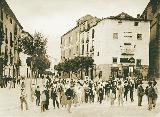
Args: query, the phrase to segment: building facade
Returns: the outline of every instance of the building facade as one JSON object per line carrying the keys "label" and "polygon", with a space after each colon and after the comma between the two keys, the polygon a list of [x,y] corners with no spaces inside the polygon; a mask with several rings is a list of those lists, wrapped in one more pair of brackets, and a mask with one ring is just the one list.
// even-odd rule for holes
{"label": "building facade", "polygon": [[[97,18],[93,20],[85,20],[86,16],[81,18],[77,22],[77,26],[66,34],[62,36],[61,43],[61,58],[65,57],[65,58],[69,59],[75,56],[88,56],[94,59],[95,66],[93,71],[94,73],[94,77],[98,76],[105,80],[109,78],[110,75],[117,77],[122,76],[126,77],[130,75],[130,77],[134,75],[136,71],[142,74],[143,77],[146,77],[148,73],[149,61],[149,49],[150,27],[150,21],[146,20],[140,18],[139,14],[137,18],[132,17],[125,13],[122,13],[118,15],[102,19]],[[90,21],[90,26],[86,24]],[[71,43],[70,46],[64,46],[68,44]],[[65,50],[68,54],[64,53]],[[70,35],[76,35],[74,37]],[[88,16],[91,17],[93,16]]]}
{"label": "building facade", "polygon": [[94,58],[93,56],[96,66],[96,74],[100,74],[98,75],[104,79],[108,79],[110,75],[117,77],[123,77],[134,76],[135,72],[140,72],[144,78],[145,77],[146,77],[148,72],[149,62],[149,49],[150,27],[150,21],[142,19],[141,20],[138,14],[138,18],[134,18],[125,13],[121,13],[120,15],[114,16],[109,17],[102,20],[95,26],[90,29],[90,34],[93,38],[94,44]]}
{"label": "building facade", "polygon": [[150,64],[149,62],[150,70],[150,74],[155,76],[159,78],[160,78],[160,0],[150,0],[150,1],[142,14],[141,17],[145,19],[151,20],[150,31],[151,31],[150,40]]}
{"label": "building facade", "polygon": [[82,50],[85,51],[85,48],[80,47],[83,45],[83,47],[85,43],[90,43],[86,41],[88,40],[84,40],[86,35],[83,36],[85,37],[80,36],[86,33],[83,32],[89,31],[90,28],[97,24],[97,21],[98,23],[100,19],[99,19],[96,17],[94,17],[90,15],[87,15],[83,17],[78,20],[77,19],[77,23],[76,27],[75,27],[66,33],[61,37],[61,60],[74,58],[76,56],[85,56],[86,53],[84,51],[82,54]]}
{"label": "building facade", "polygon": [[[62,62],[66,59],[71,59],[78,56],[80,57],[81,56],[90,56],[91,58],[91,51],[88,49],[90,49],[92,44],[88,37],[89,36],[88,34],[90,33],[85,33],[89,31],[91,27],[95,26],[100,20],[99,18],[91,16],[92,15],[87,15],[83,17],[78,20],[77,21],[77,25],[72,29],[66,33],[61,37],[61,62]],[[79,73],[80,76],[84,78],[85,74],[84,71],[83,73]],[[74,75],[75,74],[71,75],[74,76]]]}
{"label": "building facade", "polygon": [[0,59],[1,65],[1,75],[5,75],[9,76],[14,77],[18,76],[19,72],[19,68],[20,62],[18,49],[19,47],[19,40],[21,37],[21,33],[23,28],[17,19],[15,15],[10,8],[5,0],[1,0],[0,3],[0,27],[1,35],[0,33],[1,40],[0,51],[1,61]]}

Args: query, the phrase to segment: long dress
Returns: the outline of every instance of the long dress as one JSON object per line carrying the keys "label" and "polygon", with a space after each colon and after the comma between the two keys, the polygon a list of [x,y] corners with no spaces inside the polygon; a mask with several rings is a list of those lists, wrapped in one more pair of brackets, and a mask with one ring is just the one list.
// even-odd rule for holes
{"label": "long dress", "polygon": [[61,94],[61,104],[62,106],[66,106],[67,104],[67,98],[64,91],[62,91]]}

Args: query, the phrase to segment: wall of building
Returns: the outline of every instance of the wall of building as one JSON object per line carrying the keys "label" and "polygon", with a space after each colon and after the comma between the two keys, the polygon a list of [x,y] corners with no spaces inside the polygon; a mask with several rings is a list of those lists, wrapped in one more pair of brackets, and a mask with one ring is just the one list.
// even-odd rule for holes
{"label": "wall of building", "polygon": [[160,2],[157,1],[156,3],[150,1],[142,14],[141,18],[142,17],[143,17],[147,19],[151,20],[150,31],[151,31],[150,42],[150,71],[151,75],[157,75],[155,76],[160,77],[160,40],[159,25],[159,20],[158,22],[160,15],[159,17],[160,6]]}
{"label": "wall of building", "polygon": [[4,40],[2,45],[1,48],[1,54],[4,54],[5,58],[7,58],[7,66],[6,64],[3,70],[3,75],[9,75],[13,77],[18,75],[18,70],[17,66],[19,62],[18,48],[18,39],[20,38],[22,30],[22,26],[20,25],[18,21],[15,17],[13,13],[10,9],[6,2],[2,2],[0,5],[3,5],[0,8],[0,15],[1,23],[3,23]]}
{"label": "wall of building", "polygon": [[71,59],[72,58],[76,55],[79,55],[79,27],[75,27],[74,30],[73,30],[70,32],[61,37],[62,41],[61,48],[61,57],[63,60],[63,58],[67,59]]}
{"label": "wall of building", "polygon": [[[141,21],[138,26],[134,26],[134,21],[132,21],[122,20],[122,23],[118,23],[118,20],[109,19],[105,19],[100,22],[94,27],[89,30],[95,29],[94,43],[94,47],[95,49],[94,54],[94,58],[95,64],[99,65],[104,64],[109,65],[113,64],[113,57],[116,57],[117,59],[117,64],[121,64],[120,62],[120,58],[129,58],[133,57],[135,60],[140,59],[142,60],[142,65],[146,65],[149,66],[149,46],[150,28],[150,24],[149,20],[148,22]],[[124,48],[124,43],[128,43],[132,44],[129,46],[131,46],[133,55],[122,55],[122,51]],[[118,39],[113,39],[113,33],[118,33]],[[142,40],[137,40],[137,34],[142,34]],[[110,71],[111,70],[108,71],[107,72],[106,70],[101,72],[105,72],[106,71],[108,74]]]}

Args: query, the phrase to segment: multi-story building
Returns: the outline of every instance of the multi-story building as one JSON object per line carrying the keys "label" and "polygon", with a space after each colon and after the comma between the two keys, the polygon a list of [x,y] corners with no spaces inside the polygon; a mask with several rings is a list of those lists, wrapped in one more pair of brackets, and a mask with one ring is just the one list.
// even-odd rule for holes
{"label": "multi-story building", "polygon": [[[91,53],[89,49],[91,48],[90,46],[92,45],[91,41],[87,40],[90,38],[87,38],[88,36],[89,35],[84,32],[88,32],[90,28],[96,25],[100,20],[99,18],[91,16],[92,15],[87,15],[83,17],[78,20],[77,19],[77,23],[76,27],[75,27],[66,33],[61,37],[61,62],[65,60],[66,59],[71,59],[77,56],[90,56],[90,52]],[[81,77],[82,77],[86,74],[83,72],[81,72],[80,74],[79,72],[79,76],[81,73]]]}
{"label": "multi-story building", "polygon": [[1,36],[0,34],[1,39],[1,43],[2,43],[0,47],[0,55],[2,59],[1,60],[1,67],[2,69],[0,71],[2,72],[3,70],[3,74],[1,72],[1,75],[7,75],[14,77],[14,76],[18,76],[19,72],[19,66],[20,62],[18,48],[18,43],[21,36],[21,33],[23,28],[17,19],[15,15],[12,11],[9,6],[5,0],[1,0],[0,3],[0,24]]}
{"label": "multi-story building", "polygon": [[139,14],[137,18],[132,17],[125,13],[121,13],[120,15],[114,16],[109,17],[102,20],[95,26],[90,29],[91,37],[94,42],[94,58],[93,56],[96,66],[96,73],[104,79],[110,78],[109,77],[109,75],[116,76],[120,76],[127,77],[128,75],[133,76],[136,70],[140,72],[141,72],[144,77],[147,75],[149,63],[149,48],[150,26],[150,21],[144,20],[145,19],[140,19],[140,15]]}
{"label": "multi-story building", "polygon": [[[83,50],[85,51],[84,48],[81,48],[81,45],[84,46],[84,43],[90,43],[86,41],[88,40],[84,40],[79,37],[81,36],[79,35],[84,34],[85,31],[89,31],[90,28],[97,24],[97,21],[98,23],[100,19],[97,18],[90,15],[87,15],[81,18],[77,21],[77,26],[72,29],[66,33],[61,37],[61,60],[66,59],[70,59],[75,57],[76,56],[82,56],[85,54],[80,51]],[[85,36],[87,36],[86,34]]]}
{"label": "multi-story building", "polygon": [[151,20],[150,31],[151,31],[150,40],[150,57],[149,55],[150,60],[149,64],[150,68],[150,74],[155,76],[159,78],[160,78],[160,12],[159,14],[160,10],[160,0],[150,0],[150,1],[142,14],[141,17],[145,19]]}
{"label": "multi-story building", "polygon": [[[74,52],[74,50],[78,50],[78,56],[89,56],[93,58],[94,60],[95,65],[96,65],[94,69],[95,73],[94,75],[97,75],[103,79],[108,79],[110,75],[118,76],[119,75],[127,76],[129,75],[133,75],[133,71],[137,70],[137,71],[141,72],[143,76],[146,76],[148,71],[149,61],[149,49],[150,25],[150,21],[146,20],[140,18],[140,15],[138,15],[138,18],[135,18],[126,14],[127,13],[122,13],[118,15],[102,19],[98,19],[94,22],[92,26],[82,25],[84,28],[80,28],[78,25],[75,29],[77,30],[78,36],[75,37],[77,38],[72,38],[72,40],[75,41],[74,39],[78,40],[78,43],[72,43],[78,47],[78,49],[73,49]],[[64,45],[64,40],[70,40],[71,38],[70,36],[64,39],[64,36],[62,36],[62,41],[61,46],[62,52],[66,50]],[[70,55],[72,54],[65,55],[65,56],[62,54],[62,57],[69,58],[73,57],[73,53],[71,57]],[[70,31],[66,34],[72,35],[72,34],[75,30],[74,31]],[[70,47],[71,51],[72,53],[72,49]],[[67,52],[70,53],[70,51]],[[66,46],[69,47],[71,46]]]}

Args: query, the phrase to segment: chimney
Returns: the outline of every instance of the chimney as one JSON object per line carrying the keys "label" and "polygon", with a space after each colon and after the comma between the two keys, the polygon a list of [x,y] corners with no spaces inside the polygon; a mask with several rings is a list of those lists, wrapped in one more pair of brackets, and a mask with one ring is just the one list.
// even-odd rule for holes
{"label": "chimney", "polygon": [[137,14],[137,19],[140,19],[140,14]]}

